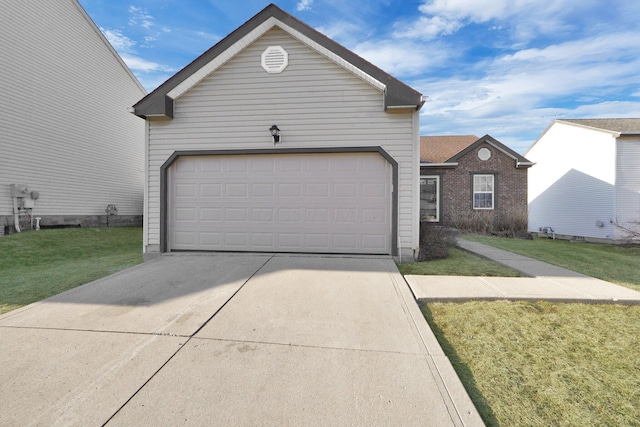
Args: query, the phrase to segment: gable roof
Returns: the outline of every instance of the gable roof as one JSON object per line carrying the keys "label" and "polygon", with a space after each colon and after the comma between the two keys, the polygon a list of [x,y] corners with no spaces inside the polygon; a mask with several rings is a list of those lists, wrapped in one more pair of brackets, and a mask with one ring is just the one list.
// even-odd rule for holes
{"label": "gable roof", "polygon": [[420,136],[420,161],[431,163],[442,163],[478,140],[478,137],[474,135],[455,135],[451,136]]}
{"label": "gable roof", "polygon": [[527,150],[525,154],[529,153],[546,134],[556,123],[566,124],[576,126],[593,129],[609,133],[617,138],[624,135],[640,135],[640,118],[601,118],[599,119],[554,119],[552,123],[543,131]]}
{"label": "gable roof", "polygon": [[557,119],[556,122],[563,122],[594,128],[617,133],[621,135],[635,135],[640,134],[640,118],[607,118],[603,119]]}
{"label": "gable roof", "polygon": [[[472,135],[464,136],[453,136],[435,137],[433,136],[421,137],[421,166],[429,166],[431,162],[438,166],[457,166],[459,159],[482,144],[487,143],[516,161],[516,168],[528,168],[535,164],[511,149],[498,141],[489,135],[478,138]],[[423,146],[425,153],[431,153],[433,157],[423,157]],[[445,154],[454,152],[449,158],[444,158]],[[434,147],[427,147],[430,145]]]}
{"label": "gable roof", "polygon": [[136,115],[145,118],[173,118],[173,101],[225,63],[273,27],[278,27],[311,48],[384,92],[384,109],[411,108],[420,109],[424,102],[422,94],[416,91],[344,47],[274,5],[270,4],[260,12],[200,56],[132,107]]}

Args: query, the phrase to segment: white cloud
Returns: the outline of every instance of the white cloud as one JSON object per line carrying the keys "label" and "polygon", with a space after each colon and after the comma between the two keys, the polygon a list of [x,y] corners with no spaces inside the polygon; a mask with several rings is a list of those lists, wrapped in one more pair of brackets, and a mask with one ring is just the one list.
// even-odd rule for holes
{"label": "white cloud", "polygon": [[640,104],[629,97],[639,95],[637,73],[640,68],[640,46],[636,44],[637,34],[620,33],[560,43],[542,48],[524,50],[470,66],[469,72],[456,77],[437,76],[421,81],[415,81],[410,84],[430,98],[421,111],[421,134],[490,134],[520,153],[524,153],[528,147],[554,118],[613,117],[640,117]]}
{"label": "white cloud", "polygon": [[302,0],[297,3],[297,11],[303,11],[310,10],[312,6],[314,0]]}
{"label": "white cloud", "polygon": [[410,38],[429,39],[433,39],[441,35],[446,35],[453,34],[461,28],[462,24],[459,20],[450,20],[446,18],[438,16],[428,17],[424,16],[411,23],[398,23],[395,25],[396,29],[393,36],[397,38],[402,38],[406,37]]}
{"label": "white cloud", "polygon": [[[119,30],[112,30],[99,27],[109,42],[118,53],[127,66],[133,71],[144,86],[148,89],[151,87],[144,83],[144,77],[141,78],[140,73],[155,73],[159,72],[168,73],[176,71],[171,67],[147,60],[137,56],[135,50],[136,42],[125,35]],[[145,44],[153,40],[148,37],[144,37]],[[153,84],[159,79],[166,80],[167,76],[154,79]]]}
{"label": "white cloud", "polygon": [[155,24],[155,18],[148,13],[147,9],[141,8],[131,5],[129,8],[130,17],[129,20],[129,25],[136,26],[140,26],[148,30]]}
{"label": "white cloud", "polygon": [[378,67],[395,76],[412,75],[428,73],[428,70],[446,63],[453,53],[444,47],[437,44],[431,44],[415,43],[411,41],[385,40],[360,43],[352,50]]}
{"label": "white cloud", "polygon": [[101,32],[102,32],[109,42],[117,51],[122,52],[131,52],[136,44],[137,43],[124,35],[121,31],[117,30],[111,30],[100,27]]}
{"label": "white cloud", "polygon": [[346,21],[335,21],[326,26],[317,27],[316,30],[320,32],[326,36],[343,44],[348,45],[354,44],[359,37],[355,36],[362,33],[362,29],[355,23]]}
{"label": "white cloud", "polygon": [[463,19],[467,18],[475,22],[484,22],[496,18],[504,18],[508,8],[515,9],[525,3],[521,0],[512,1],[510,0],[447,0],[428,0],[419,7],[420,12],[429,15],[435,16],[440,15],[452,20]]}
{"label": "white cloud", "polygon": [[558,0],[542,3],[538,0],[426,0],[418,9],[423,15],[407,26],[411,31],[399,32],[402,36],[411,36],[423,38],[430,38],[440,35],[451,34],[472,23],[480,24],[485,23],[492,23],[491,29],[508,30],[515,41],[520,43],[529,41],[541,34],[551,34],[555,35],[568,29],[575,25],[577,13],[595,13],[594,8],[601,4],[596,0]]}

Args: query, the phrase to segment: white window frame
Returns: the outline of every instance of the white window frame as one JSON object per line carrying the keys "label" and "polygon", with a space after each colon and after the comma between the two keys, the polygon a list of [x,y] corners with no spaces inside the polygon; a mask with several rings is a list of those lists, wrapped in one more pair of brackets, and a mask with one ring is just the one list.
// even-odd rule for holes
{"label": "white window frame", "polygon": [[[495,207],[495,175],[491,174],[473,174],[473,183],[472,202],[474,210],[493,210]],[[491,207],[483,206],[476,206],[476,194],[491,194]],[[488,177],[490,180],[486,181]],[[486,184],[489,182],[489,185]]]}
{"label": "white window frame", "polygon": [[[436,191],[436,201],[435,199],[436,207],[436,212],[435,219],[425,220],[428,222],[440,222],[440,213],[441,209],[440,202],[440,175],[420,175],[420,187],[422,186],[422,179],[436,179],[436,186],[435,184]],[[420,188],[420,193],[420,197],[422,197],[422,189]],[[422,199],[420,199],[420,205],[422,204]],[[420,212],[420,221],[422,216]],[[422,210],[420,206],[420,211]]]}

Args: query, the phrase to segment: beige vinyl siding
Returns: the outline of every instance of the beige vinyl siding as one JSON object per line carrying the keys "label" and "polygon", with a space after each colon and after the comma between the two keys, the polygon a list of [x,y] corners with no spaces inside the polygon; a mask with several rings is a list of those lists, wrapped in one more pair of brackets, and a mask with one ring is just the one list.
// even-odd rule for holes
{"label": "beige vinyl siding", "polygon": [[[640,138],[636,136],[632,137],[621,136],[617,141],[616,172],[616,221],[622,225],[636,231],[640,232]],[[616,229],[616,238],[623,238],[627,237],[626,233],[620,229]]]}
{"label": "beige vinyl siding", "polygon": [[143,210],[144,164],[144,121],[126,110],[145,95],[145,91],[122,62],[75,0],[44,2],[5,1],[0,9],[0,48],[2,56],[0,63],[0,82],[3,92],[0,102],[0,139],[3,163],[0,173],[0,215],[12,215],[10,184],[22,184],[41,194],[33,211],[34,215],[103,215],[107,204],[116,204],[121,215],[141,215]]}
{"label": "beige vinyl siding", "polygon": [[[159,168],[174,151],[187,150],[263,149],[274,148],[268,129],[274,123],[281,129],[282,143],[275,148],[291,148],[381,146],[399,163],[399,244],[407,248],[416,246],[412,211],[417,163],[414,152],[418,137],[414,122],[419,114],[415,111],[392,113],[385,112],[383,106],[383,93],[279,29],[272,29],[226,64],[175,101],[174,120],[150,122],[148,243],[152,245],[159,244],[160,209]],[[282,46],[289,54],[289,66],[280,74],[267,74],[260,65],[261,54],[268,46]]]}

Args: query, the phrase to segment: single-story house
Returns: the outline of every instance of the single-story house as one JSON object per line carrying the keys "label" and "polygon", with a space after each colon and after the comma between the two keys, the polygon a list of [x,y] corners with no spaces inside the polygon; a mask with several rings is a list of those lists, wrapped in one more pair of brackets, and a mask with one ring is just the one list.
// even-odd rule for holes
{"label": "single-story house", "polygon": [[492,218],[501,215],[520,215],[526,218],[527,202],[527,172],[533,163],[489,135],[480,138],[472,135],[459,136],[421,136],[420,141],[420,221],[437,222],[446,225],[454,225],[476,213],[482,213]]}
{"label": "single-story house", "polygon": [[287,13],[271,4],[133,106],[136,114],[146,120],[147,161],[144,222],[145,258],[169,251],[239,251],[385,254],[410,258],[418,247],[419,111],[424,101],[421,94]]}
{"label": "single-story house", "polygon": [[111,225],[142,224],[144,186],[144,123],[127,112],[127,108],[147,93],[76,0],[43,1],[4,1],[0,10],[0,53],[1,61],[0,84],[3,93],[0,97],[0,150],[3,160],[0,169],[0,234],[35,227],[38,217],[41,227],[73,225],[93,226],[106,224],[109,205]]}
{"label": "single-story house", "polygon": [[631,237],[629,231],[640,233],[640,118],[613,118],[609,119],[555,119],[527,151],[526,156],[537,163],[529,178],[529,226],[531,232],[552,231],[556,237],[597,241],[624,241]]}

